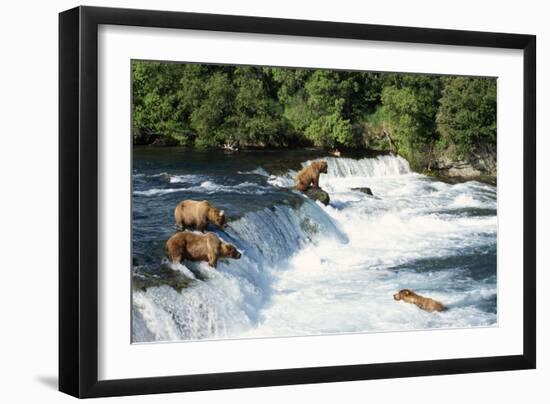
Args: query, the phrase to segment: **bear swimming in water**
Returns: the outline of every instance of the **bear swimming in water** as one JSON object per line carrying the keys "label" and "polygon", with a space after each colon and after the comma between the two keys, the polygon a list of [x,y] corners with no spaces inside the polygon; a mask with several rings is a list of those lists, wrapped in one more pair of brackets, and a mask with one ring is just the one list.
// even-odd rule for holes
{"label": "bear swimming in water", "polygon": [[441,303],[433,299],[424,297],[417,294],[409,289],[404,289],[393,295],[394,300],[402,300],[406,302],[414,304],[421,309],[425,310],[429,312],[437,311],[441,311],[445,310],[445,306]]}

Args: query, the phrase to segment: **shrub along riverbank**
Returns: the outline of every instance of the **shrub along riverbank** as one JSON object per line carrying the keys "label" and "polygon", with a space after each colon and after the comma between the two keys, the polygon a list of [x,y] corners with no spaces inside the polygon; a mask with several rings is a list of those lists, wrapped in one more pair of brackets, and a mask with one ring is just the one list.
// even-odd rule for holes
{"label": "shrub along riverbank", "polygon": [[201,147],[225,147],[229,148],[258,147],[285,148],[312,146],[329,149],[366,149],[396,152],[406,158],[416,170],[437,170],[450,175],[474,176],[482,174],[496,176],[496,79],[408,74],[357,72],[325,70],[167,63],[134,61],[132,65],[133,93],[133,141],[135,145],[183,145]]}

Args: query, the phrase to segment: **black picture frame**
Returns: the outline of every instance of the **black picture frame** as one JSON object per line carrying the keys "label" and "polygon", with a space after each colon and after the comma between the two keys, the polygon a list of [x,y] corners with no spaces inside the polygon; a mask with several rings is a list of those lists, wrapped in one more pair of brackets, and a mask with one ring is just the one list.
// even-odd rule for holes
{"label": "black picture frame", "polygon": [[[59,391],[78,397],[96,397],[314,383],[525,369],[533,369],[536,365],[536,131],[536,36],[526,35],[435,29],[269,18],[110,8],[79,7],[59,13],[59,289]],[[518,49],[523,51],[524,68],[523,111],[523,181],[523,252],[523,355],[506,356],[288,369],[98,381],[98,105],[98,28],[99,24],[285,35],[447,45]]]}

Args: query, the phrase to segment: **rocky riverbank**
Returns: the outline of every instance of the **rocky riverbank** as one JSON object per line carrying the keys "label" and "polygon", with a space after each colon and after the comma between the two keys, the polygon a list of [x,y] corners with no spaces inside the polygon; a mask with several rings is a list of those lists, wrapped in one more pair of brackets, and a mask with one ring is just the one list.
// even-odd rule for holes
{"label": "rocky riverbank", "polygon": [[497,170],[496,147],[490,149],[486,148],[477,151],[473,153],[465,159],[452,159],[446,156],[439,156],[430,166],[427,174],[434,174],[441,177],[455,179],[456,181],[467,180],[478,180],[492,184],[496,184]]}

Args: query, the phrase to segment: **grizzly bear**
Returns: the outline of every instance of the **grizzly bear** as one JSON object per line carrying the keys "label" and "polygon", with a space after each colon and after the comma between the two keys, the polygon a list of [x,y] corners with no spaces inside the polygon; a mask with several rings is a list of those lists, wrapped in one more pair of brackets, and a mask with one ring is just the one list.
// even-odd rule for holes
{"label": "grizzly bear", "polygon": [[166,244],[168,255],[172,263],[178,263],[185,259],[191,261],[207,261],[210,266],[216,268],[219,257],[224,257],[236,259],[240,258],[241,254],[233,245],[223,242],[218,236],[213,233],[197,234],[190,232],[179,232],[170,237]]}
{"label": "grizzly bear", "polygon": [[313,162],[307,167],[303,168],[296,176],[296,189],[302,192],[306,191],[311,186],[314,188],[319,188],[319,178],[321,173],[327,173],[328,166],[326,161],[319,160]]}
{"label": "grizzly bear", "polygon": [[406,302],[414,304],[421,309],[430,312],[437,311],[441,311],[445,310],[445,306],[441,303],[433,299],[424,297],[417,294],[409,289],[404,289],[393,295],[394,300],[402,300]]}
{"label": "grizzly bear", "polygon": [[202,232],[207,228],[209,222],[218,226],[222,229],[226,227],[224,211],[214,207],[206,200],[201,201],[185,200],[178,204],[174,211],[176,225],[183,228],[196,229]]}

